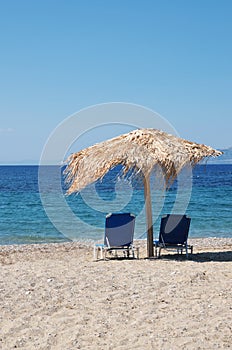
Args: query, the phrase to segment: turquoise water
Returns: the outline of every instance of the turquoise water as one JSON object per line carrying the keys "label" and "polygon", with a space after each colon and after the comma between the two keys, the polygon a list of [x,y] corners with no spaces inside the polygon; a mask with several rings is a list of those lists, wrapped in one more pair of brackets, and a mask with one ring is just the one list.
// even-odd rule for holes
{"label": "turquoise water", "polygon": [[[38,185],[38,166],[0,166],[0,244],[12,244],[58,242],[73,240],[101,239],[104,233],[105,215],[109,212],[130,211],[136,215],[135,238],[144,238],[146,230],[144,208],[143,186],[140,181],[132,181],[132,186],[124,182],[116,182],[118,169],[111,171],[101,182],[89,187],[79,195],[64,196],[64,184],[61,184],[63,190],[58,191],[60,169],[53,167],[43,167],[42,176],[42,195],[43,205],[41,199],[41,189]],[[161,214],[173,212],[187,213],[192,219],[190,229],[190,237],[232,237],[232,165],[199,165],[194,169],[192,177],[192,190],[189,194],[189,187],[178,196],[179,185],[176,181],[168,191],[163,191],[162,186],[157,185],[158,179],[152,182],[153,187],[152,196],[155,237],[158,233]]]}

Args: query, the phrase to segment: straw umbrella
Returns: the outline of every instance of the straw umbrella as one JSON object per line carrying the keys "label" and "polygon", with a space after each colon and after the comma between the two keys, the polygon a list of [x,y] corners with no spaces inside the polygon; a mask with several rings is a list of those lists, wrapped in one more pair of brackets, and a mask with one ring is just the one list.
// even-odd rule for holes
{"label": "straw umbrella", "polygon": [[153,256],[153,232],[152,213],[150,189],[150,175],[153,168],[157,165],[162,169],[166,184],[166,186],[175,180],[180,171],[187,165],[193,166],[204,158],[213,156],[214,157],[221,155],[222,152],[215,150],[208,146],[188,141],[155,129],[139,129],[103,142],[94,145],[69,156],[66,161],[65,173],[67,182],[69,186],[67,192],[69,194],[78,192],[88,185],[102,178],[111,169],[120,164],[123,166],[123,175],[127,174],[127,172],[132,170],[134,174],[143,176],[146,213],[147,235],[147,253],[149,258]]}

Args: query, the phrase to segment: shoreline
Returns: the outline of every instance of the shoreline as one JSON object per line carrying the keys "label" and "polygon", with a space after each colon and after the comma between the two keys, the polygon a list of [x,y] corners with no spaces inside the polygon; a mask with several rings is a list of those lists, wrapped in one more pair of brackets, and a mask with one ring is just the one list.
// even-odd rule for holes
{"label": "shoreline", "polygon": [[[61,258],[68,258],[68,254],[79,254],[78,259],[81,258],[88,263],[95,262],[93,254],[94,243],[90,242],[77,241],[75,242],[49,243],[44,243],[12,245],[4,245],[0,246],[0,265],[14,264],[18,261],[35,261],[42,258],[52,258],[54,260]],[[207,261],[216,259],[218,261],[224,260],[228,261],[232,260],[232,238],[221,238],[209,237],[207,238],[192,238],[188,240],[188,244],[193,245],[193,254],[189,256],[188,260],[197,261]],[[139,248],[139,260],[150,260],[147,257],[147,240],[143,239],[139,240],[134,240],[134,246]],[[161,259],[167,257],[167,259],[186,259],[185,254],[181,255],[176,255],[175,252],[162,250]],[[156,258],[150,258],[156,260]],[[127,259],[123,259],[125,262]]]}
{"label": "shoreline", "polygon": [[[49,247],[53,248],[55,247],[59,248],[64,247],[74,247],[72,246],[83,248],[83,247],[88,248],[92,248],[96,242],[94,241],[82,240],[77,241],[69,241],[40,243],[27,243],[0,245],[0,253],[3,251],[18,251],[26,249],[32,250],[33,249],[39,249],[44,248],[48,249]],[[205,237],[189,238],[188,243],[198,247],[207,248],[213,247],[214,248],[218,248],[226,246],[232,246],[232,238],[228,237],[215,237]],[[133,244],[141,246],[146,245],[147,239],[135,239]]]}

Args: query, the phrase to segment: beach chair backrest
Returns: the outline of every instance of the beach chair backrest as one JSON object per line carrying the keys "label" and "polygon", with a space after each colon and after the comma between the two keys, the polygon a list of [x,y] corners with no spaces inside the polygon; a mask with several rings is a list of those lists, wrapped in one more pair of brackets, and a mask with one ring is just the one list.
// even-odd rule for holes
{"label": "beach chair backrest", "polygon": [[191,219],[185,215],[169,214],[161,218],[160,232],[159,239],[160,243],[171,244],[184,244],[187,242]]}
{"label": "beach chair backrest", "polygon": [[115,214],[111,214],[107,215],[105,225],[105,231],[104,244],[107,246],[111,247],[130,246],[133,241],[134,235],[135,217],[133,214],[129,213],[119,213]]}

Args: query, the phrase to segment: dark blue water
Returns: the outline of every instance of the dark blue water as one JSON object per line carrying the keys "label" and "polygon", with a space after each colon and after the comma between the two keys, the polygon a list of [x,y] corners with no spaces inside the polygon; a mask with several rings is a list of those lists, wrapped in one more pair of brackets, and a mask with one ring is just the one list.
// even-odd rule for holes
{"label": "dark blue water", "polygon": [[[104,232],[105,215],[109,212],[129,211],[134,213],[137,217],[136,221],[135,236],[142,239],[146,230],[144,208],[143,186],[142,181],[136,180],[132,181],[132,185],[124,184],[116,181],[118,169],[110,172],[101,182],[89,187],[79,195],[64,196],[65,187],[58,175],[62,171],[56,167],[43,167],[43,171],[39,173],[42,189],[38,185],[38,166],[0,166],[0,244],[12,244],[56,242],[83,239],[100,239]],[[185,189],[178,198],[178,185],[176,181],[169,190],[165,191],[154,182],[154,189],[152,193],[154,224],[155,236],[158,232],[161,214],[173,212],[180,213],[186,212],[192,218],[190,232],[190,237],[232,237],[232,165],[198,165],[194,170],[192,176],[192,190],[189,199],[185,197]],[[187,188],[186,193],[189,194],[189,188]]]}

